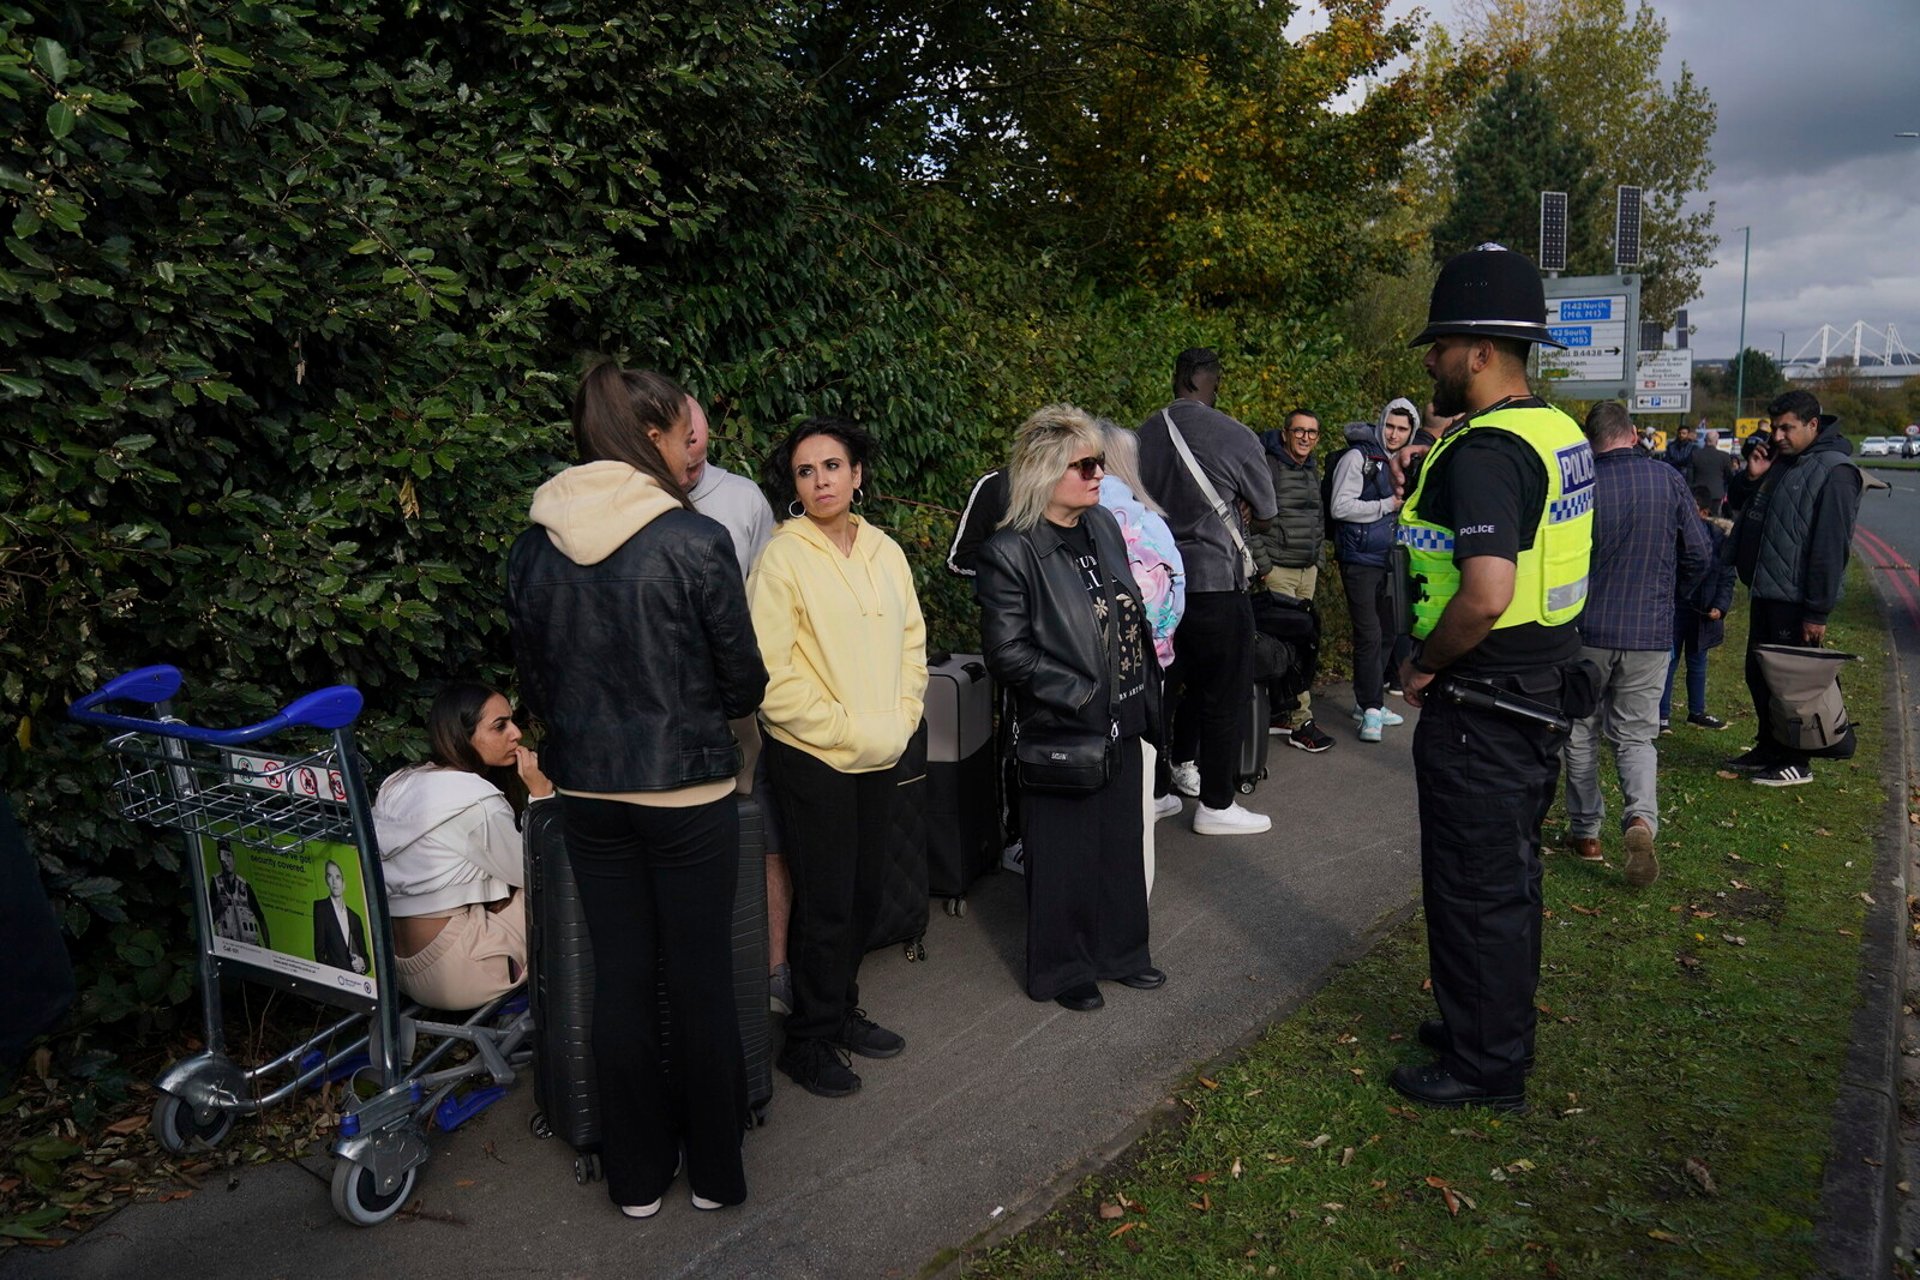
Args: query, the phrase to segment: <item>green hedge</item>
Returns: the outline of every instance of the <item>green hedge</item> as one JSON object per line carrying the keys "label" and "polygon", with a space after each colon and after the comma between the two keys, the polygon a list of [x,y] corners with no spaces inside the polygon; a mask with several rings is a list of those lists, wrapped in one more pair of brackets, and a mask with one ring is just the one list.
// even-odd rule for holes
{"label": "green hedge", "polygon": [[0,181],[6,254],[0,258],[0,405],[0,718],[18,730],[0,758],[0,782],[23,811],[82,967],[86,1019],[161,1018],[188,993],[186,904],[171,841],[107,812],[100,735],[65,723],[65,704],[121,669],[166,660],[187,672],[186,716],[214,722],[253,717],[302,689],[349,681],[368,695],[361,736],[377,772],[415,749],[423,703],[449,674],[505,679],[511,663],[501,616],[502,558],[537,481],[565,460],[565,403],[583,358],[598,352],[671,371],[711,404],[718,460],[747,473],[797,415],[837,411],[873,424],[884,446],[875,512],[910,549],[940,644],[968,647],[973,616],[962,586],[939,570],[954,507],[1027,411],[1063,397],[1130,423],[1163,401],[1172,353],[1202,342],[1229,360],[1223,406],[1265,426],[1297,401],[1325,406],[1329,422],[1376,408],[1407,370],[1344,344],[1333,326],[1244,307],[1204,310],[1138,289],[1104,295],[980,232],[964,202],[910,189],[844,156],[839,122],[764,5],[692,0],[657,14],[593,0],[508,10],[467,2],[212,3],[206,0],[0,5]]}

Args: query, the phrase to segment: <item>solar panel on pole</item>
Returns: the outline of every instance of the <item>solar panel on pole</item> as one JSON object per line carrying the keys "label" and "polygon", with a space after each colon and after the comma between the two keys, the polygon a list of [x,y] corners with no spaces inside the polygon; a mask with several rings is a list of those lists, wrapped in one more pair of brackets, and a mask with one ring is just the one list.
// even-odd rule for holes
{"label": "solar panel on pole", "polygon": [[1568,205],[1566,192],[1542,191],[1540,198],[1539,269],[1548,272],[1565,271],[1567,263],[1567,233]]}
{"label": "solar panel on pole", "polygon": [[1615,240],[1616,248],[1616,265],[1622,269],[1639,267],[1642,260],[1641,232],[1642,226],[1642,187],[1624,185],[1617,188],[1617,202]]}

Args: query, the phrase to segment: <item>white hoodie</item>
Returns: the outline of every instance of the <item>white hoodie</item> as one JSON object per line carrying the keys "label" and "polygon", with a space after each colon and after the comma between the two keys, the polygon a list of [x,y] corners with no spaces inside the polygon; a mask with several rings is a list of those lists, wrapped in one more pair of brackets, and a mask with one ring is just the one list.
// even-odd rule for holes
{"label": "white hoodie", "polygon": [[460,769],[421,764],[395,773],[381,787],[372,811],[390,909],[397,918],[448,912],[469,904],[496,901],[525,883],[522,840],[506,797],[485,777]]}

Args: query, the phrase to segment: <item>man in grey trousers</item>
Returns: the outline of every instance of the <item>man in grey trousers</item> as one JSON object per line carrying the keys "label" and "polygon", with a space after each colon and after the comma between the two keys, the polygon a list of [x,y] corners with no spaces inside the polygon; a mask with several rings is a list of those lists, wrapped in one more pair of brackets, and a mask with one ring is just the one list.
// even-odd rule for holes
{"label": "man in grey trousers", "polygon": [[1710,547],[1686,483],[1678,471],[1636,451],[1637,430],[1624,405],[1603,401],[1590,411],[1583,426],[1594,453],[1594,531],[1587,605],[1577,620],[1585,657],[1601,670],[1603,691],[1595,714],[1575,724],[1565,750],[1569,847],[1584,860],[1603,861],[1600,832],[1606,809],[1599,784],[1599,739],[1603,734],[1614,750],[1624,798],[1623,830],[1628,884],[1642,888],[1656,879],[1658,709],[1670,657],[1676,587],[1695,583],[1708,567]]}

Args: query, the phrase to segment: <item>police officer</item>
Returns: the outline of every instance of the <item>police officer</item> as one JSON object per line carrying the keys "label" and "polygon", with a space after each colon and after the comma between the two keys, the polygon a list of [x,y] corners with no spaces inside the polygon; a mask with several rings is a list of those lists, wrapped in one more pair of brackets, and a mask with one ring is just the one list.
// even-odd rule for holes
{"label": "police officer", "polygon": [[1467,415],[1427,453],[1398,528],[1417,648],[1400,673],[1408,703],[1424,708],[1413,740],[1432,989],[1442,1016],[1420,1026],[1420,1040],[1439,1054],[1433,1063],[1399,1066],[1389,1079],[1398,1092],[1426,1106],[1524,1107],[1524,1074],[1533,1053],[1541,932],[1541,828],[1555,793],[1564,732],[1541,723],[1456,702],[1445,693],[1451,677],[1466,677],[1555,711],[1578,712],[1580,639],[1573,623],[1586,599],[1592,521],[1593,457],[1578,424],[1531,393],[1525,372],[1530,343],[1556,345],[1546,328],[1543,289],[1535,266],[1522,254],[1487,244],[1447,261],[1432,292],[1428,325],[1412,345],[1430,344],[1425,359],[1438,415]]}

